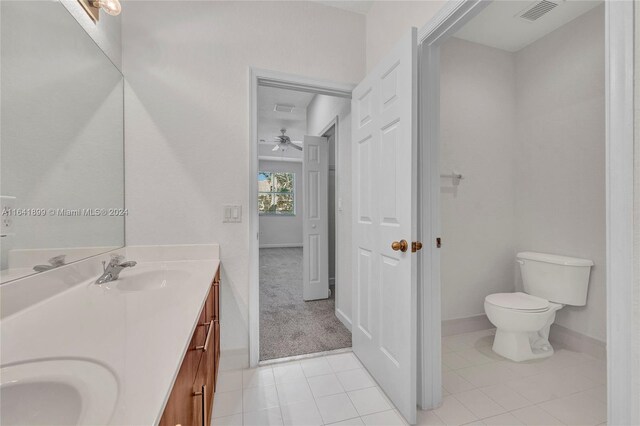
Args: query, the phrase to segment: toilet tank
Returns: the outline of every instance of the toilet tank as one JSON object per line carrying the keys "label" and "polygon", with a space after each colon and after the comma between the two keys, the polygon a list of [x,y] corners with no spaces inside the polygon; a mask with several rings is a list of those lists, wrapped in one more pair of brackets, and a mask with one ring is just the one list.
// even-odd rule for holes
{"label": "toilet tank", "polygon": [[520,265],[524,289],[527,294],[544,298],[553,302],[567,305],[582,306],[586,304],[590,270],[594,263],[590,260],[535,252],[523,252],[517,254],[517,260]]}

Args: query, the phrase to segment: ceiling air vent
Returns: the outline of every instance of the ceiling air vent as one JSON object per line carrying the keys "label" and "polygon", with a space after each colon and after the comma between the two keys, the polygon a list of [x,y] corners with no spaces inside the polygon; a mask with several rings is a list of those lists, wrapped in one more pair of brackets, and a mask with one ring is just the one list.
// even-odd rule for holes
{"label": "ceiling air vent", "polygon": [[518,14],[519,17],[530,22],[536,21],[559,5],[559,2],[557,1],[542,0],[542,1],[535,3],[529,7]]}
{"label": "ceiling air vent", "polygon": [[275,111],[289,113],[291,113],[295,107],[296,106],[291,105],[281,104],[276,104],[274,110]]}

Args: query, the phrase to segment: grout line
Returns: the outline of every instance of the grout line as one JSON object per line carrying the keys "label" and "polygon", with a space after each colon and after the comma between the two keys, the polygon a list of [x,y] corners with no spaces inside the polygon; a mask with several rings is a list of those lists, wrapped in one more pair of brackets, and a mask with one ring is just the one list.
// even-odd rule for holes
{"label": "grout line", "polygon": [[[280,399],[280,394],[277,383],[275,381],[275,374],[274,377],[274,384],[278,401],[278,406],[280,413],[282,422],[284,425],[284,417],[282,409],[282,405]],[[273,370],[274,369],[271,368],[272,371]],[[272,372],[273,375],[273,371]],[[244,426],[244,422],[243,425]]]}
{"label": "grout line", "polygon": [[[304,368],[303,370],[303,374],[304,376],[310,391],[311,391],[312,397],[318,413],[323,424],[324,426],[325,422],[325,421],[320,410],[319,406],[318,406],[316,398],[311,389],[311,387],[309,383],[309,379],[304,372]],[[326,356],[322,356],[318,358],[324,358],[328,364],[328,360],[326,360]],[[330,367],[331,369],[331,365],[329,365]]]}

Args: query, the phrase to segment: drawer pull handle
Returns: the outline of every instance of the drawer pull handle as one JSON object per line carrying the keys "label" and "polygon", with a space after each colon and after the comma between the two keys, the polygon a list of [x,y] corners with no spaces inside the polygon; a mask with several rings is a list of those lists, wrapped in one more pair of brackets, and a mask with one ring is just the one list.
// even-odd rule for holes
{"label": "drawer pull handle", "polygon": [[214,323],[213,319],[208,325],[209,325],[209,327],[204,344],[203,346],[196,346],[196,350],[201,350],[204,352],[208,351],[207,350],[208,344],[209,343],[213,328]]}
{"label": "drawer pull handle", "polygon": [[193,396],[201,396],[201,406],[202,414],[201,412],[202,418],[202,426],[207,426],[208,424],[207,420],[206,397],[206,385],[202,385],[201,390],[202,391],[195,392],[194,391]]}

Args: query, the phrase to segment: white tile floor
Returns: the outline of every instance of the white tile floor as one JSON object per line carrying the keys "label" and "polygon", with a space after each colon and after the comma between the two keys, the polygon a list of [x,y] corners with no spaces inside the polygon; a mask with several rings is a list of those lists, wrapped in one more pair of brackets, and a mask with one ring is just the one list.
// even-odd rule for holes
{"label": "white tile floor", "polygon": [[253,369],[220,371],[214,402],[212,426],[264,426],[279,425],[302,426],[343,425],[406,425],[401,416],[353,354],[347,353],[325,356]]}
{"label": "white tile floor", "polygon": [[[542,360],[520,363],[511,362],[492,352],[493,329],[443,338],[443,405],[437,409],[418,413],[418,425],[598,425],[606,423],[606,362],[583,354],[558,348],[552,357]],[[300,426],[341,425],[407,425],[352,352],[252,369],[221,371],[214,403],[212,426],[259,426],[282,425]]]}
{"label": "white tile floor", "polygon": [[497,355],[491,349],[494,329],[443,337],[443,390],[444,400],[442,406],[430,412],[419,412],[419,425],[460,425],[464,424],[485,425],[599,425],[606,423],[606,361],[596,359],[584,354],[556,347],[554,355],[548,359],[518,363],[512,362]]}

